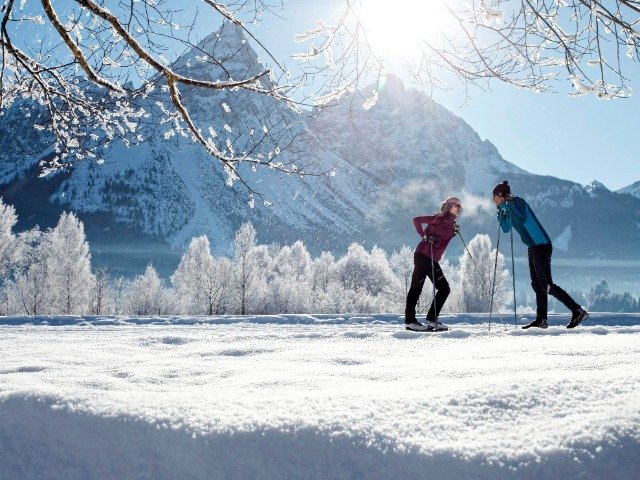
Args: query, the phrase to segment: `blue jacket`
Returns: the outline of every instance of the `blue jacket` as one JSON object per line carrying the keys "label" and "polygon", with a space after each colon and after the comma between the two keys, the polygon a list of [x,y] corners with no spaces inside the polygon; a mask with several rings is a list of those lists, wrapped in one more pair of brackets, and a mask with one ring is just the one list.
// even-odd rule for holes
{"label": "blue jacket", "polygon": [[547,244],[551,244],[551,240],[532,210],[525,200],[517,196],[515,196],[510,199],[502,203],[498,208],[498,218],[502,230],[506,233],[510,231],[512,226],[519,234],[523,243],[530,247],[537,245]]}

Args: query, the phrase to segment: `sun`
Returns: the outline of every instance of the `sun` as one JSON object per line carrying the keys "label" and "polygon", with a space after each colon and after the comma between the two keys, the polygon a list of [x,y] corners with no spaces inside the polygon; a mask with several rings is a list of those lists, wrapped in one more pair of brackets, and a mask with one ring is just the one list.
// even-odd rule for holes
{"label": "sun", "polygon": [[362,0],[353,6],[363,33],[361,38],[366,39],[374,55],[384,58],[395,58],[410,59],[419,57],[425,41],[431,43],[436,42],[449,28],[452,17],[447,8],[447,0]]}

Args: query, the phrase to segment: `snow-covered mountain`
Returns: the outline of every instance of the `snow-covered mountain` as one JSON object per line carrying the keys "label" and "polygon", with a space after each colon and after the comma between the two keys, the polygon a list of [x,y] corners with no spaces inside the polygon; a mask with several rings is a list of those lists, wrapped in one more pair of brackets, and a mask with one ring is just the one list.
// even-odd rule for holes
{"label": "snow-covered mountain", "polygon": [[[466,209],[461,224],[469,237],[478,232],[496,231],[490,192],[495,183],[508,178],[514,191],[529,200],[558,246],[572,256],[622,256],[637,253],[640,243],[640,200],[592,184],[586,187],[567,181],[531,174],[503,159],[493,144],[484,140],[462,119],[412,89],[406,89],[400,80],[390,75],[376,86],[380,99],[367,111],[361,105],[370,94],[357,95],[354,101],[301,116],[271,97],[253,93],[184,89],[180,92],[197,125],[225,146],[228,138],[235,151],[253,151],[265,157],[279,155],[275,140],[289,147],[280,153],[281,161],[300,165],[317,164],[316,171],[331,166],[332,175],[298,177],[263,169],[253,172],[247,167],[241,170],[247,181],[263,196],[255,198],[256,208],[251,208],[238,187],[225,187],[226,175],[219,162],[167,124],[158,126],[163,115],[151,98],[141,104],[153,117],[140,132],[145,141],[129,148],[118,142],[101,152],[102,164],[86,161],[50,179],[37,179],[37,156],[25,161],[16,139],[28,139],[31,146],[43,141],[28,126],[29,120],[16,105],[0,128],[0,195],[16,206],[23,226],[53,224],[62,209],[72,209],[87,221],[87,233],[94,252],[118,258],[117,246],[147,261],[166,255],[175,257],[169,246],[181,248],[193,235],[207,234],[217,252],[228,252],[235,231],[244,220],[255,223],[261,243],[290,242],[300,237],[314,254],[323,250],[344,251],[350,243],[379,244],[389,251],[417,240],[411,221],[414,215],[434,212],[448,195],[460,196]],[[177,68],[193,77],[213,80],[254,75],[260,70],[258,58],[239,28],[226,24],[176,61]],[[206,60],[214,56],[230,59],[219,65]],[[612,225],[618,233],[615,245],[609,240]],[[274,204],[269,207],[262,205],[263,199]]]}
{"label": "snow-covered mountain", "polygon": [[637,181],[637,182],[617,190],[618,193],[624,193],[629,194],[635,197],[640,198],[640,181]]}

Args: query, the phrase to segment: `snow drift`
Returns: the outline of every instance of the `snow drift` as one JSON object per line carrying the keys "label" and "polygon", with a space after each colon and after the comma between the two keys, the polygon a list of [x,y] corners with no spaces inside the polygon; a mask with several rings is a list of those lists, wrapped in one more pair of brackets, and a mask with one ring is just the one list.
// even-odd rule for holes
{"label": "snow drift", "polygon": [[24,479],[303,478],[490,478],[495,479],[632,478],[640,468],[640,375],[637,368],[640,351],[640,315],[595,314],[587,325],[573,331],[565,329],[566,317],[552,317],[550,330],[530,332],[494,323],[489,332],[486,314],[443,318],[455,328],[442,334],[421,334],[402,330],[397,315],[168,318],[29,317],[0,319],[0,445],[0,479]]}

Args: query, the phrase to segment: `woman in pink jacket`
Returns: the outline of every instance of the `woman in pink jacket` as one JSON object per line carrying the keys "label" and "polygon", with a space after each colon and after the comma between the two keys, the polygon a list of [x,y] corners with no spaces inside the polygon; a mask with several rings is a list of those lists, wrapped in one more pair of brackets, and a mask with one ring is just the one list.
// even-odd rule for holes
{"label": "woman in pink jacket", "polygon": [[[436,320],[450,292],[450,287],[438,263],[450,241],[459,231],[456,220],[462,209],[459,199],[455,197],[450,197],[441,205],[441,212],[431,216],[418,216],[413,219],[414,226],[422,239],[414,253],[414,267],[410,289],[407,296],[405,314],[405,325],[407,330],[422,331],[436,331],[445,330],[449,328]],[[417,322],[415,309],[422,290],[426,277],[429,277],[437,292],[427,315],[427,325]],[[426,230],[422,225],[427,225]]]}

